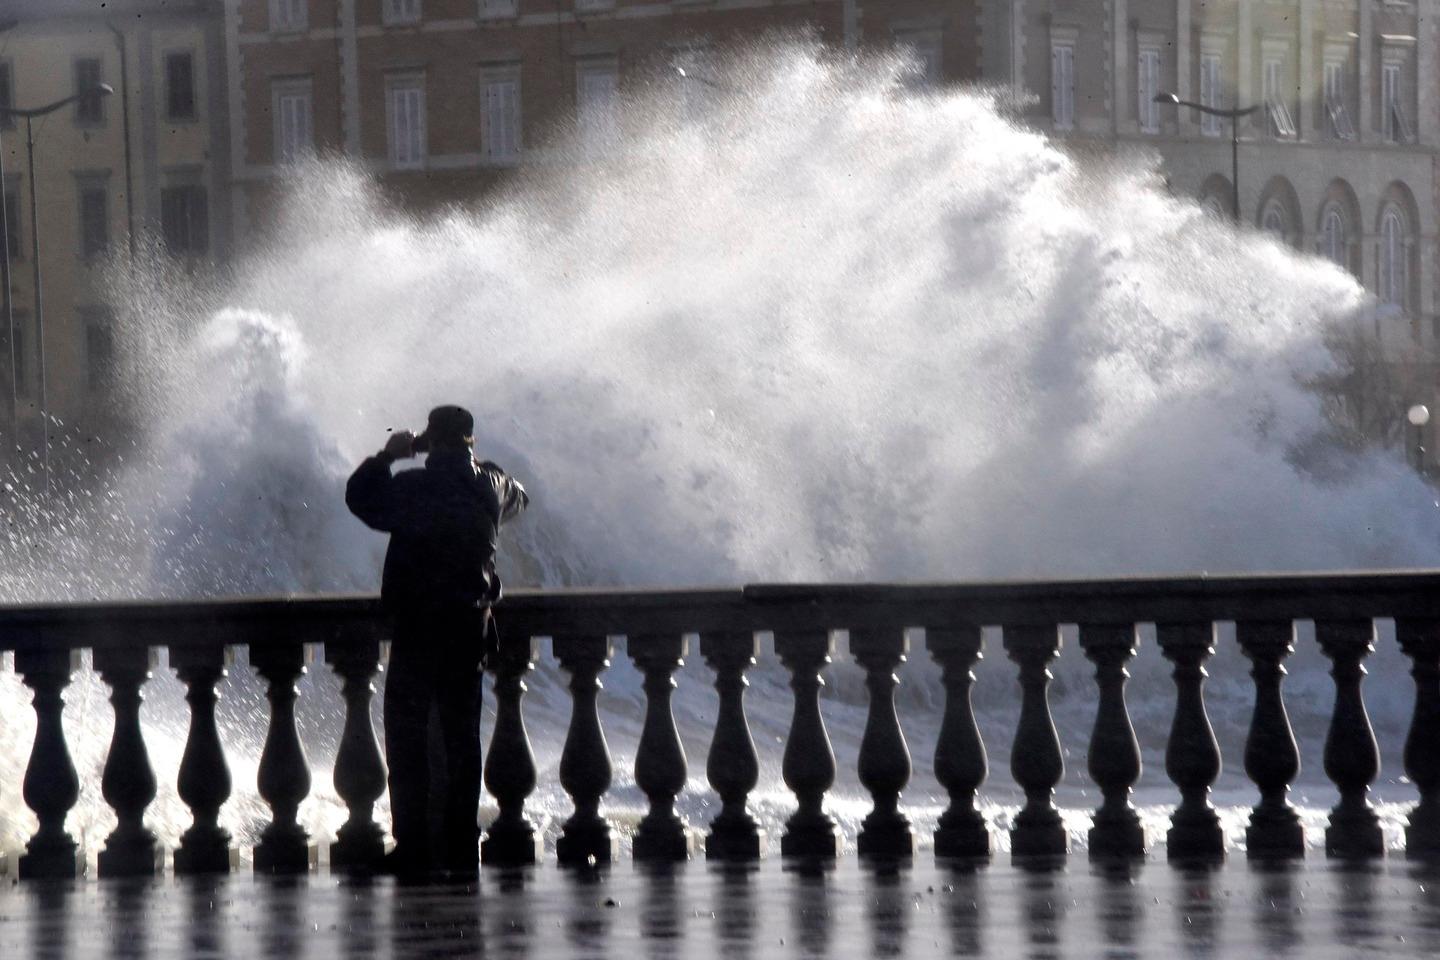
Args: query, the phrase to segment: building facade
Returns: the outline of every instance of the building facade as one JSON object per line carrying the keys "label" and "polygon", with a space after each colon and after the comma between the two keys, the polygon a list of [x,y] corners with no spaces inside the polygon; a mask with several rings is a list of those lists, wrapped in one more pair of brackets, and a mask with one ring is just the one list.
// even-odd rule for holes
{"label": "building facade", "polygon": [[[1325,256],[1355,275],[1377,297],[1376,325],[1386,352],[1396,362],[1433,366],[1437,347],[1437,210],[1440,206],[1440,4],[1435,0],[987,0],[981,19],[982,72],[1031,94],[1030,119],[1078,152],[1140,149],[1157,152],[1174,192],[1195,197],[1221,217],[1234,214],[1230,120],[1155,100],[1163,92],[1210,108],[1256,107],[1238,126],[1239,221],[1272,232],[1295,248]],[[1434,402],[1433,373],[1424,395],[1415,398]]]}
{"label": "building facade", "polygon": [[604,139],[613,128],[615,99],[627,86],[676,67],[700,70],[706,58],[724,45],[776,30],[805,29],[836,45],[907,43],[919,51],[934,80],[974,78],[977,53],[973,7],[922,0],[563,0],[225,0],[236,219],[242,235],[256,241],[273,220],[273,206],[290,164],[312,153],[342,155],[376,173],[390,192],[418,211],[473,199],[509,172],[544,157],[550,131],[578,124],[582,137]]}
{"label": "building facade", "polygon": [[[295,164],[314,154],[342,156],[377,175],[389,193],[417,212],[477,201],[497,182],[546,156],[552,131],[578,126],[582,138],[605,139],[614,131],[616,98],[632,85],[680,68],[703,74],[705,61],[727,45],[778,30],[807,29],[823,41],[854,49],[906,45],[917,54],[929,83],[1003,83],[1030,98],[1029,119],[1081,157],[1142,150],[1159,156],[1173,191],[1199,199],[1219,216],[1234,215],[1229,122],[1154,100],[1160,92],[1212,107],[1256,106],[1240,126],[1238,219],[1340,264],[1376,293],[1376,321],[1391,361],[1415,368],[1433,402],[1437,345],[1437,211],[1440,207],[1440,0],[787,0],[114,0],[103,7],[83,0],[12,0],[19,14],[0,25],[0,106],[45,104],[102,81],[117,88],[114,97],[86,98],[37,124],[36,149],[44,283],[47,405],[72,423],[105,409],[108,306],[101,278],[111,253],[151,237],[186,264],[222,262],[236,249],[263,242]],[[40,362],[30,269],[29,192],[22,124],[0,128],[11,236],[8,287],[16,321],[14,381],[22,420],[38,430]],[[10,383],[8,350],[0,352],[0,379]]]}
{"label": "building facade", "polygon": [[[228,203],[223,201],[229,182],[223,36],[220,4],[201,0],[114,0],[106,5],[66,0],[14,0],[0,25],[0,108],[34,109],[73,97],[75,101],[32,121],[34,177],[29,169],[26,120],[0,115],[8,257],[0,284],[0,401],[6,413],[0,431],[34,450],[40,436],[42,407],[61,423],[50,432],[103,433],[116,425],[113,385],[114,332],[105,273],[151,237],[176,259],[194,267],[226,258],[229,252]],[[42,299],[36,311],[35,265],[38,259]]]}

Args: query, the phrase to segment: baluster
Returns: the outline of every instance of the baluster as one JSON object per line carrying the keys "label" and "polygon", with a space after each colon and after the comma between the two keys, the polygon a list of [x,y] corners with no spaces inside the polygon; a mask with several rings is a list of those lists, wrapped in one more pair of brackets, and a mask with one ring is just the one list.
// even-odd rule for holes
{"label": "baluster", "polygon": [[552,638],[554,653],[562,668],[570,674],[572,712],[560,763],[560,777],[563,788],[572,796],[574,812],[564,825],[556,847],[558,861],[563,865],[583,865],[592,859],[598,863],[612,862],[618,853],[609,823],[599,813],[600,801],[612,780],[612,761],[598,715],[599,674],[609,666],[614,647],[607,637],[556,637]]}
{"label": "baluster", "polygon": [[895,708],[894,691],[898,681],[894,670],[907,659],[908,641],[902,628],[882,631],[850,631],[851,656],[865,669],[869,703],[866,722],[859,750],[858,770],[860,782],[872,794],[873,808],[863,821],[857,840],[858,852],[863,856],[891,858],[913,857],[915,840],[910,821],[898,808],[899,798],[912,773],[911,757]]}
{"label": "baluster", "polygon": [[715,729],[707,760],[707,778],[721,799],[722,808],[711,824],[706,843],[706,858],[729,860],[753,860],[761,857],[765,843],[764,833],[746,809],[747,798],[758,782],[759,772],[758,756],[745,713],[744,696],[748,683],[743,673],[755,663],[758,645],[753,633],[702,635],[699,649],[707,664],[716,673],[715,686],[720,698]]}
{"label": "baluster", "polygon": [[1019,682],[1022,689],[1021,713],[1011,754],[1012,778],[1026,791],[1026,804],[1016,817],[1011,832],[1012,856],[1063,856],[1069,850],[1068,837],[1059,813],[1053,802],[1054,786],[1063,778],[1064,768],[1061,746],[1048,703],[1048,686],[1052,678],[1047,665],[1062,649],[1058,626],[1005,626],[1002,641],[1008,657],[1020,667]]}
{"label": "baluster", "polygon": [[677,861],[689,859],[693,851],[686,823],[674,812],[674,800],[687,781],[687,761],[672,713],[673,674],[680,667],[687,652],[687,642],[682,636],[643,635],[628,637],[627,644],[629,655],[644,675],[643,687],[647,700],[646,713],[635,761],[635,780],[649,800],[649,810],[638,826],[633,843],[633,855],[636,860]]}
{"label": "baluster", "polygon": [[1201,860],[1224,859],[1225,839],[1218,817],[1209,800],[1210,788],[1222,770],[1222,758],[1204,703],[1204,686],[1207,673],[1202,663],[1214,652],[1214,627],[1210,622],[1157,623],[1157,640],[1164,656],[1174,664],[1173,677],[1178,695],[1166,751],[1166,773],[1181,791],[1181,802],[1173,814],[1167,836],[1167,854],[1170,859]]}
{"label": "baluster", "polygon": [[1146,851],[1145,836],[1137,814],[1130,801],[1132,787],[1138,780],[1143,770],[1139,746],[1125,701],[1125,688],[1129,675],[1125,665],[1136,653],[1138,638],[1133,624],[1081,624],[1079,632],[1079,643],[1087,658],[1095,664],[1099,701],[1088,752],[1088,772],[1102,792],[1103,802],[1096,812],[1088,836],[1089,853],[1092,858],[1123,857],[1143,857]]}
{"label": "baluster", "polygon": [[1405,772],[1420,791],[1420,802],[1410,811],[1406,832],[1406,853],[1410,858],[1433,859],[1440,857],[1440,739],[1435,735],[1440,729],[1440,621],[1400,619],[1396,622],[1397,639],[1402,650],[1411,659],[1416,691],[1414,710],[1404,749]]}
{"label": "baluster", "polygon": [[798,800],[797,811],[789,818],[781,843],[782,856],[833,858],[840,853],[840,837],[836,823],[823,809],[825,794],[835,782],[836,766],[833,751],[819,706],[819,691],[825,685],[820,673],[831,660],[834,646],[827,631],[776,633],[774,649],[791,676],[794,704],[791,726],[782,759],[782,778]]}
{"label": "baluster", "polygon": [[63,701],[62,692],[79,665],[76,653],[66,649],[17,650],[14,669],[33,692],[33,706],[36,716],[36,729],[31,753],[22,784],[22,794],[25,804],[38,815],[39,827],[19,859],[18,871],[20,879],[74,878],[84,871],[76,840],[65,829],[66,817],[78,800],[79,785],[62,726]]}
{"label": "baluster", "polygon": [[216,725],[215,710],[219,697],[215,689],[218,682],[226,677],[224,648],[217,646],[183,647],[171,647],[170,659],[178,677],[187,687],[186,700],[190,708],[190,722],[177,780],[178,794],[192,812],[192,824],[182,836],[180,845],[174,852],[174,867],[177,875],[229,871],[234,861],[230,834],[218,825],[219,811],[231,794],[231,779]]}
{"label": "baluster", "polygon": [[491,741],[485,758],[484,779],[489,792],[497,798],[499,812],[481,844],[481,863],[507,866],[536,864],[543,854],[543,842],[525,812],[525,801],[537,785],[536,763],[523,718],[522,701],[527,688],[523,678],[532,669],[536,655],[536,642],[527,634],[520,639],[503,639],[489,666],[493,672],[496,713]]}
{"label": "baluster", "polygon": [[972,710],[971,691],[975,678],[971,667],[982,658],[983,641],[980,626],[960,628],[926,628],[926,644],[931,656],[942,668],[942,683],[946,692],[945,707],[934,759],[936,777],[949,793],[950,804],[939,819],[934,836],[936,857],[988,857],[992,851],[986,820],[974,805],[977,791],[988,775],[988,761],[983,741]]}
{"label": "baluster", "polygon": [[1384,853],[1383,836],[1378,819],[1367,798],[1369,787],[1379,773],[1380,761],[1378,748],[1363,699],[1362,682],[1366,672],[1360,661],[1373,649],[1375,630],[1372,620],[1316,621],[1316,638],[1322,650],[1331,661],[1336,690],[1334,708],[1324,748],[1324,771],[1339,789],[1340,800],[1330,815],[1326,835],[1326,851],[1329,856],[1353,858],[1381,857]]}
{"label": "baluster", "polygon": [[156,796],[157,785],[140,724],[140,711],[143,700],[141,687],[151,676],[151,652],[144,647],[96,649],[94,653],[94,668],[110,687],[115,723],[102,778],[102,796],[117,813],[118,824],[97,856],[100,876],[155,875],[161,871],[164,853],[154,835],[143,823],[144,812]]}
{"label": "baluster", "polygon": [[305,673],[303,646],[297,642],[251,648],[251,662],[257,672],[267,683],[267,698],[270,704],[270,719],[258,769],[257,784],[260,795],[271,807],[272,817],[254,851],[254,869],[265,872],[305,872],[310,866],[309,836],[297,822],[298,806],[311,790],[311,779],[306,755],[295,724],[296,680]]}
{"label": "baluster", "polygon": [[1289,621],[1241,621],[1236,624],[1237,639],[1247,657],[1251,660],[1256,699],[1245,747],[1245,771],[1260,790],[1261,800],[1252,811],[1246,831],[1247,854],[1253,858],[1304,857],[1304,833],[1298,814],[1287,798],[1290,785],[1300,772],[1300,755],[1283,699],[1282,684],[1286,671],[1281,662],[1294,650],[1294,624]]}
{"label": "baluster", "polygon": [[374,804],[385,792],[387,771],[371,719],[371,705],[375,690],[373,681],[380,669],[380,641],[375,637],[355,636],[327,646],[325,652],[326,661],[342,682],[342,696],[345,702],[345,719],[333,774],[336,792],[347,805],[348,816],[330,847],[331,869],[373,870],[379,866],[384,853],[384,830],[373,818]]}

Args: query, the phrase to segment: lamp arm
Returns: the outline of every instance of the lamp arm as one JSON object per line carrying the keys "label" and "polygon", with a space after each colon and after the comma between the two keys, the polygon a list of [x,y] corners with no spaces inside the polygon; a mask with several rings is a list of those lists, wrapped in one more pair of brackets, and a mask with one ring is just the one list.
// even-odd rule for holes
{"label": "lamp arm", "polygon": [[81,99],[91,93],[99,93],[103,96],[112,94],[114,89],[107,84],[100,84],[91,90],[75,94],[39,107],[26,109],[10,107],[0,107],[0,115],[32,119],[49,114]]}

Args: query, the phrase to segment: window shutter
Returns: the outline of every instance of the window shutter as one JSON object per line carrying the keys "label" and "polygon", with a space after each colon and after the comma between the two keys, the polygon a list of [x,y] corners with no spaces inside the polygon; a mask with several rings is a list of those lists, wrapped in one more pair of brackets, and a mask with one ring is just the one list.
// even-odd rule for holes
{"label": "window shutter", "polygon": [[1052,88],[1051,92],[1052,104],[1052,120],[1058,125],[1063,123],[1062,83],[1061,48],[1057,45],[1052,45],[1052,57],[1051,70]]}
{"label": "window shutter", "polygon": [[510,78],[496,78],[486,81],[485,89],[484,129],[482,133],[487,157],[496,160],[512,159],[519,154],[519,112],[518,81]]}
{"label": "window shutter", "polygon": [[394,111],[396,128],[394,134],[396,146],[396,161],[404,164],[410,160],[409,151],[409,132],[410,128],[408,91],[400,88],[395,95],[396,106]]}
{"label": "window shutter", "polygon": [[1052,44],[1052,118],[1056,126],[1063,129],[1071,127],[1073,122],[1073,47],[1065,44]]}
{"label": "window shutter", "polygon": [[506,157],[518,156],[520,148],[518,83],[512,79],[501,84],[502,115],[505,133],[502,141]]}
{"label": "window shutter", "polygon": [[292,162],[295,158],[294,154],[295,142],[295,109],[294,98],[289,96],[280,96],[278,100],[279,124],[279,143],[276,151],[277,159],[281,162]]}
{"label": "window shutter", "polygon": [[1142,129],[1148,128],[1149,112],[1146,96],[1148,76],[1148,57],[1146,51],[1141,51],[1138,63],[1137,90],[1137,119]]}

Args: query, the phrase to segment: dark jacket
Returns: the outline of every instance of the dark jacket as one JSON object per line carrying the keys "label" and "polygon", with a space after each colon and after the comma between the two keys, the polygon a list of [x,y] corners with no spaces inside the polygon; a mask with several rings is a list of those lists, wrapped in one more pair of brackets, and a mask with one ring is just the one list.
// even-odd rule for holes
{"label": "dark jacket", "polygon": [[499,526],[525,509],[529,498],[521,485],[493,463],[475,461],[468,450],[439,450],[430,453],[423,467],[391,473],[392,458],[382,453],[362,462],[347,483],[346,502],[350,510],[371,528],[391,534],[382,581],[382,602],[392,613],[405,614],[470,608],[498,599],[501,585],[494,568]]}

